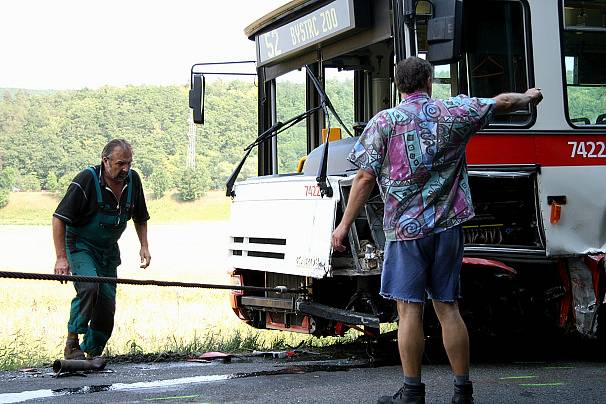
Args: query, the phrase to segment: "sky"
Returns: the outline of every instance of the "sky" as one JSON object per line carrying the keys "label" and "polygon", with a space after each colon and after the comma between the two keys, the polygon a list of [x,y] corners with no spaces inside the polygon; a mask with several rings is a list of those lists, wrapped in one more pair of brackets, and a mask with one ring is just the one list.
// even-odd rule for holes
{"label": "sky", "polygon": [[188,83],[191,65],[195,63],[255,59],[254,43],[242,33],[245,27],[268,12],[288,2],[288,0],[54,0],[0,0],[0,88],[61,89],[97,88],[105,85],[116,86],[151,84],[160,85],[182,85]]}

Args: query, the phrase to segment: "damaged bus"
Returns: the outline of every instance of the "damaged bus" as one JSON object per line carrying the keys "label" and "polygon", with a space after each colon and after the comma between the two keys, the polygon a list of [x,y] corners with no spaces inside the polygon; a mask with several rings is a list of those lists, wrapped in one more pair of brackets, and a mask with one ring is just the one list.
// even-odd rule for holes
{"label": "damaged bus", "polygon": [[[237,178],[241,163],[227,183],[227,195],[232,198],[228,258],[235,283],[252,286],[302,288],[308,292],[295,296],[269,292],[232,292],[232,306],[236,314],[253,327],[296,331],[320,336],[341,335],[350,327],[375,336],[383,323],[396,320],[395,305],[379,296],[384,238],[382,227],[383,203],[377,186],[351,228],[345,253],[331,249],[331,235],[345,208],[356,169],[346,158],[369,119],[377,112],[400,102],[394,83],[394,64],[412,54],[427,58],[434,66],[434,95],[443,98],[459,94],[489,98],[503,92],[523,92],[529,87],[540,87],[545,97],[540,106],[497,116],[491,124],[472,138],[467,148],[469,180],[476,216],[464,224],[465,255],[461,278],[461,311],[471,334],[497,335],[566,328],[594,338],[606,334],[604,253],[606,249],[606,64],[606,0],[293,0],[249,25],[244,33],[257,44],[256,72],[258,88],[258,136],[241,162],[257,147],[258,177]],[[287,118],[277,95],[293,80],[303,83],[304,93],[299,94],[304,109]],[[197,123],[203,119],[204,74],[192,67],[190,102]],[[334,89],[327,85],[333,79],[352,82],[346,103],[333,104]]]}

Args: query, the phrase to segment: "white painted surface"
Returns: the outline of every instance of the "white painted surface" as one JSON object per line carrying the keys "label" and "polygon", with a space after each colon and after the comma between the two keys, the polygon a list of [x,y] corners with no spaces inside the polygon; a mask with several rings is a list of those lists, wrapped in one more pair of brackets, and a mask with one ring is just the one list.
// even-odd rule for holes
{"label": "white painted surface", "polygon": [[[606,186],[605,188],[606,166],[577,166],[575,167],[543,167],[538,178],[539,188],[539,201],[545,228],[547,254],[551,256],[602,252],[606,252]],[[551,208],[547,203],[547,196],[566,196],[567,202],[561,209],[561,220],[556,224],[550,224],[550,216]]]}
{"label": "white painted surface", "polygon": [[[236,196],[231,209],[229,237],[244,237],[243,243],[231,243],[230,248],[242,251],[242,256],[232,255],[229,264],[234,267],[319,278],[328,275],[330,271],[331,235],[333,230],[336,207],[339,200],[338,182],[336,178],[330,180],[335,194],[333,198],[319,196],[316,180],[311,176],[288,176],[290,177],[257,178],[238,183],[235,190]],[[286,239],[286,245],[250,244],[250,238],[263,238]],[[247,251],[254,251],[284,253],[284,258],[255,257],[247,256]]]}
{"label": "white painted surface", "polygon": [[561,130],[570,128],[565,119],[563,98],[562,75],[562,60],[559,33],[559,10],[556,0],[530,1],[530,13],[532,40],[532,52],[534,67],[535,86],[541,89],[544,98],[537,108],[537,120],[531,129],[538,130]]}

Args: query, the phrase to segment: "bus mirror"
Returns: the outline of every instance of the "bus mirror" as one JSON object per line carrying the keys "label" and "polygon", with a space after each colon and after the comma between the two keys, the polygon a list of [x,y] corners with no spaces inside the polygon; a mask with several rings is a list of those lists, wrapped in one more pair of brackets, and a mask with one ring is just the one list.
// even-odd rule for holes
{"label": "bus mirror", "polygon": [[194,123],[200,124],[204,124],[204,103],[205,83],[205,79],[203,75],[199,74],[193,74],[191,86],[189,93],[189,106],[193,111],[193,119]]}
{"label": "bus mirror", "polygon": [[428,50],[427,59],[432,65],[448,64],[457,62],[461,57],[463,7],[463,0],[432,0],[433,8],[433,17],[428,20],[427,33]]}

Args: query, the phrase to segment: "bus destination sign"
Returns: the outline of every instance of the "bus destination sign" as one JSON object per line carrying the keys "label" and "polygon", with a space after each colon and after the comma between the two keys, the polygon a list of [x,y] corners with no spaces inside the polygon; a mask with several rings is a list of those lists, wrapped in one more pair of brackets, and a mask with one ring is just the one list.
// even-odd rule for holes
{"label": "bus destination sign", "polygon": [[256,37],[256,41],[259,66],[278,59],[326,39],[355,28],[355,21],[353,15],[353,0],[336,0],[308,14],[293,21]]}

